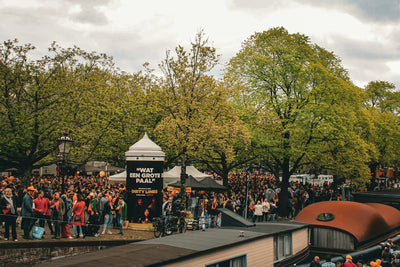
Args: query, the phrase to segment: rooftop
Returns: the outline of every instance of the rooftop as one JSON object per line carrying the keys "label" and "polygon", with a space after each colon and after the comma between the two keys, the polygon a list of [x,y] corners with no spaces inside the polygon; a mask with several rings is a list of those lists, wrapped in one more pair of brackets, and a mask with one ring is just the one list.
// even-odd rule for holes
{"label": "rooftop", "polygon": [[[207,252],[214,249],[227,247],[242,243],[248,242],[269,236],[277,233],[299,229],[307,227],[305,224],[296,222],[278,223],[262,223],[258,224],[254,227],[243,228],[239,227],[215,228],[204,231],[189,231],[183,234],[177,234],[161,238],[152,239],[144,241],[106,249],[101,251],[52,261],[39,266],[74,266],[78,265],[85,266],[115,265],[128,266],[139,266],[158,265],[166,262],[170,262],[184,257]],[[243,237],[239,236],[241,231],[243,231]]]}
{"label": "rooftop", "polygon": [[[304,208],[297,216],[295,220],[301,222],[314,226],[335,228],[346,232],[354,236],[359,243],[371,240],[379,236],[390,232],[400,227],[400,211],[390,206],[376,203],[362,203],[347,201],[327,201],[312,204]],[[332,220],[324,221],[318,220],[317,216],[323,213],[332,214],[335,216]]]}

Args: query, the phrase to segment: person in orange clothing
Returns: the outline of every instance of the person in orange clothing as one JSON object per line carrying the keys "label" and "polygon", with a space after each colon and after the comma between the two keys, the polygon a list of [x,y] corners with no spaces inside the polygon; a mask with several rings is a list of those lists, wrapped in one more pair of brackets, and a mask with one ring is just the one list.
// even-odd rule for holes
{"label": "person in orange clothing", "polygon": [[44,216],[46,220],[52,236],[53,234],[54,236],[54,230],[53,230],[51,214],[51,209],[50,207],[51,203],[50,199],[51,197],[49,192],[45,190],[43,198],[47,203],[45,204],[46,208]]}
{"label": "person in orange clothing", "polygon": [[54,223],[54,236],[55,240],[60,238],[61,228],[60,226],[64,216],[65,212],[65,205],[64,201],[60,198],[60,195],[57,191],[54,195],[53,199],[51,202],[50,207],[52,211],[52,216]]}
{"label": "person in orange clothing", "polygon": [[[48,199],[44,198],[44,193],[42,190],[38,192],[38,194],[37,198],[33,200],[34,206],[35,206],[34,211],[34,213],[35,217],[39,219],[39,226],[41,227],[45,227],[45,223],[46,217],[47,212],[49,212],[49,204]],[[52,231],[52,228],[49,229]]]}
{"label": "person in orange clothing", "polygon": [[[77,200],[73,207],[73,231],[76,238],[82,237],[81,238],[85,237],[83,235],[82,227],[84,224],[85,207],[85,203],[83,200],[83,196],[80,194],[77,195]],[[79,228],[79,234],[78,231],[78,226]]]}
{"label": "person in orange clothing", "polygon": [[355,263],[353,263],[352,258],[352,256],[351,255],[347,255],[346,258],[346,262],[344,263],[344,267],[356,267]]}

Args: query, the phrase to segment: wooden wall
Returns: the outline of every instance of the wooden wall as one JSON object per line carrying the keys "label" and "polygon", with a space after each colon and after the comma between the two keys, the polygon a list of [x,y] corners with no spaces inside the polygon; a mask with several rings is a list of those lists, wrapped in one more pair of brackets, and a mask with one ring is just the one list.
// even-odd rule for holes
{"label": "wooden wall", "polygon": [[308,246],[309,241],[308,228],[305,228],[301,229],[292,233],[292,250],[293,255],[297,254],[298,253]]}

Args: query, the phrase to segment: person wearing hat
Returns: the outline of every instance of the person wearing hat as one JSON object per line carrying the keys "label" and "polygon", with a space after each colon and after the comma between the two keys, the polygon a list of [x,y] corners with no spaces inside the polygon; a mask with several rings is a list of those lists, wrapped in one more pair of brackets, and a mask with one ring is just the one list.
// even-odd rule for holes
{"label": "person wearing hat", "polygon": [[21,212],[22,219],[21,224],[21,226],[24,232],[23,237],[25,239],[33,239],[30,235],[34,222],[33,213],[34,212],[33,207],[33,195],[36,190],[32,185],[27,188],[27,192],[23,198]]}
{"label": "person wearing hat", "polygon": [[344,263],[344,267],[356,267],[355,263],[353,263],[352,258],[352,256],[351,255],[347,255],[346,258],[346,262]]}

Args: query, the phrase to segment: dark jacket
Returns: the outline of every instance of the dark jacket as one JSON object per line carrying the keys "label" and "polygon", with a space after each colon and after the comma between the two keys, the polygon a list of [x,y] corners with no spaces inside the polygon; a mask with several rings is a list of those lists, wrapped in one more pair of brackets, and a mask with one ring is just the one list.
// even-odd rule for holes
{"label": "dark jacket", "polygon": [[5,198],[4,195],[0,200],[0,214],[2,214],[2,221],[6,221],[5,222],[12,220],[16,220],[18,214],[17,211],[17,202],[16,197],[14,194],[12,197],[12,201],[14,208],[15,213],[12,213],[12,210],[7,208],[8,202]]}
{"label": "dark jacket", "polygon": [[59,207],[58,212],[56,206],[53,204],[55,204],[55,200],[53,199],[51,203],[51,207],[52,215],[53,219],[55,219],[61,222],[62,221],[64,221],[64,216],[66,213],[66,207],[65,203],[61,197],[59,200]]}
{"label": "dark jacket", "polygon": [[103,211],[103,215],[110,214],[111,214],[111,207],[109,202],[107,201],[104,205]]}
{"label": "dark jacket", "polygon": [[101,208],[100,199],[98,199],[97,197],[93,199],[92,205],[92,209],[95,214],[100,214],[101,212]]}
{"label": "dark jacket", "polygon": [[31,196],[27,193],[26,193],[23,199],[22,203],[21,216],[24,217],[33,217],[33,200]]}

